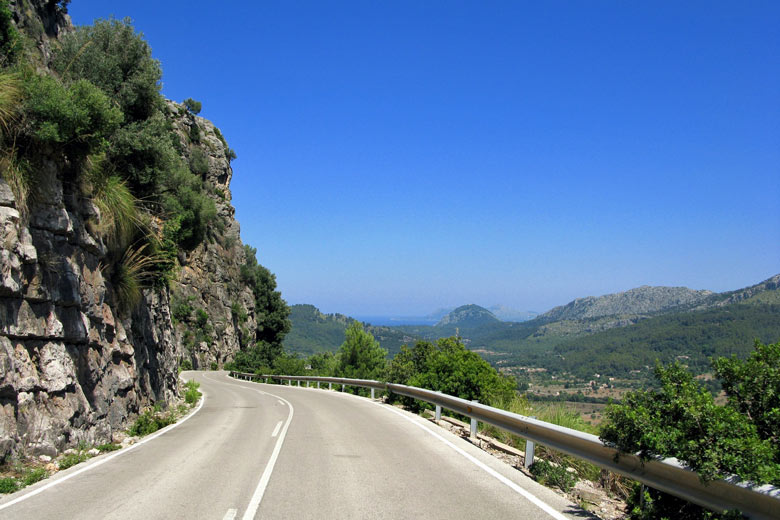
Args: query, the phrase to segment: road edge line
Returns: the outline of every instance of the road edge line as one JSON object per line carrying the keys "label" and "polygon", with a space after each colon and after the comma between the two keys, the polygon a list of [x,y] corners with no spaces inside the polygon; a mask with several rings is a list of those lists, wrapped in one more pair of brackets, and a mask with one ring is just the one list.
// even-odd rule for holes
{"label": "road edge line", "polygon": [[0,505],[0,511],[41,493],[74,477],[104,464],[109,461],[121,456],[146,443],[174,429],[188,420],[200,411],[206,399],[206,393],[202,391],[202,395],[199,405],[189,414],[181,420],[158,431],[138,442],[120,450],[104,458],[77,470],[69,474],[45,484],[15,499]]}

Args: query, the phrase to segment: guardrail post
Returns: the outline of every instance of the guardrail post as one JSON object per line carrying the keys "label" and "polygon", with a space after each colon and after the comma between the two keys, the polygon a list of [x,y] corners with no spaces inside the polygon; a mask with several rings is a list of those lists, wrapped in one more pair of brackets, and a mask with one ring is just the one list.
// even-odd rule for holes
{"label": "guardrail post", "polygon": [[372,400],[375,399],[375,388],[371,388],[371,398]]}
{"label": "guardrail post", "polygon": [[307,380],[306,383],[306,388],[309,388],[310,386],[310,381]]}
{"label": "guardrail post", "polygon": [[297,380],[297,386],[300,387],[301,385],[300,386],[301,381],[299,380]]}
{"label": "guardrail post", "polygon": [[[527,470],[534,462],[534,457],[535,443],[530,440],[526,440],[525,455],[524,466]],[[529,416],[529,418],[536,419],[536,416]]]}
{"label": "guardrail post", "polygon": [[329,382],[329,388],[327,389],[332,390],[332,382]]}
{"label": "guardrail post", "polygon": [[345,390],[345,384],[340,385],[342,386],[341,391],[344,392]]}
{"label": "guardrail post", "polygon": [[[471,439],[475,439],[477,435],[477,421],[476,419],[472,417],[471,419],[470,426],[470,437]],[[478,403],[478,400],[472,400],[472,402]]]}
{"label": "guardrail post", "polygon": [[317,389],[320,389],[320,383],[321,382],[317,381]]}
{"label": "guardrail post", "polygon": [[435,420],[438,424],[439,421],[441,421],[441,405],[436,405],[435,410]]}
{"label": "guardrail post", "polygon": [[269,379],[267,376],[265,379],[265,384],[268,384],[269,383]]}

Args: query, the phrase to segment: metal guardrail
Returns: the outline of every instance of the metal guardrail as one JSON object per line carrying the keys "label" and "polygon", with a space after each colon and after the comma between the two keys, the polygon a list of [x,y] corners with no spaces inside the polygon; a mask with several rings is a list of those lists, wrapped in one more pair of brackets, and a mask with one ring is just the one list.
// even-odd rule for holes
{"label": "metal guardrail", "polygon": [[769,485],[753,486],[734,477],[727,480],[715,480],[703,483],[697,474],[672,458],[644,460],[635,455],[623,453],[603,443],[597,436],[555,425],[496,408],[433,391],[404,385],[367,380],[325,377],[262,375],[232,372],[231,376],[249,380],[262,378],[293,382],[316,382],[319,388],[320,383],[337,384],[360,387],[372,389],[372,398],[376,390],[387,391],[427,402],[500,428],[530,440],[584,460],[657,489],[716,511],[736,509],[752,519],[780,519],[780,489]]}

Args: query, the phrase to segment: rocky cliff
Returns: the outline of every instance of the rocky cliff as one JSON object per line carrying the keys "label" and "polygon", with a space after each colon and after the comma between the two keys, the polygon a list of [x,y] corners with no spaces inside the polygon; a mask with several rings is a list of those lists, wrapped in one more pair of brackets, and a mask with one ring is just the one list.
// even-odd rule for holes
{"label": "rocky cliff", "polygon": [[[229,186],[232,174],[229,150],[221,134],[212,124],[171,101],[162,109],[180,140],[181,159],[187,164],[197,160],[205,191],[214,200],[218,215],[203,241],[191,250],[180,251],[169,283],[145,287],[139,304],[125,311],[118,303],[117,291],[107,270],[107,244],[94,225],[101,220],[100,210],[75,182],[67,161],[44,149],[35,164],[34,202],[18,201],[10,184],[0,178],[0,362],[0,460],[13,453],[52,454],[78,442],[99,443],[109,441],[116,430],[124,429],[142,408],[153,403],[168,403],[178,396],[177,373],[180,366],[219,367],[250,339],[256,325],[253,292],[241,282],[241,267],[246,261],[232,204]],[[47,0],[20,0],[9,3],[15,24],[38,42],[39,68],[45,68],[58,35],[72,31],[68,17]],[[199,136],[195,143],[191,138],[194,126]]]}

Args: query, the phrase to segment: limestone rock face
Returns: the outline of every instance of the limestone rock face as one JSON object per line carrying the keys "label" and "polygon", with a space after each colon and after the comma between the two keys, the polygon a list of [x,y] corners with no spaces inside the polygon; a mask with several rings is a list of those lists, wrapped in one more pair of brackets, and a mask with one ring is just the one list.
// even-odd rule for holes
{"label": "limestone rock face", "polygon": [[[218,217],[216,226],[195,250],[180,253],[177,278],[164,287],[145,288],[142,300],[134,309],[119,311],[116,287],[112,286],[107,249],[93,224],[100,219],[99,210],[83,193],[56,158],[42,158],[35,174],[35,202],[24,207],[18,204],[12,188],[0,176],[0,461],[12,453],[51,456],[81,441],[98,444],[118,438],[143,408],[157,402],[165,404],[178,396],[178,368],[184,360],[196,367],[222,367],[249,338],[256,326],[252,291],[240,284],[240,267],[246,261],[228,185],[232,176],[227,145],[212,123],[186,112],[181,105],[169,102],[165,112],[182,139],[182,159],[189,162],[197,154],[206,191],[216,204]],[[56,10],[48,0],[24,0],[10,3],[17,27],[40,27],[38,44],[45,69],[53,38],[72,29],[69,18]],[[198,312],[187,319],[176,321],[172,308],[182,301]],[[192,124],[199,128],[200,140],[193,143],[189,137]]]}

